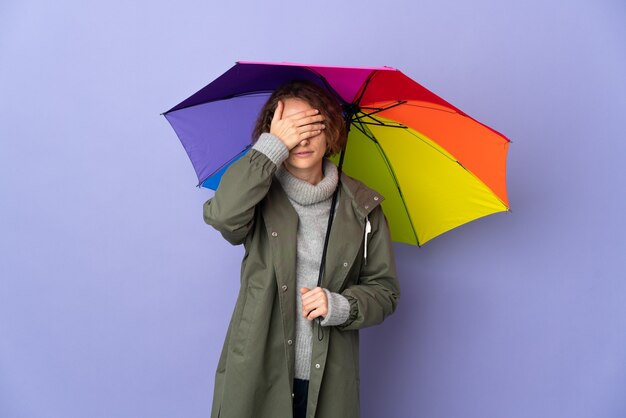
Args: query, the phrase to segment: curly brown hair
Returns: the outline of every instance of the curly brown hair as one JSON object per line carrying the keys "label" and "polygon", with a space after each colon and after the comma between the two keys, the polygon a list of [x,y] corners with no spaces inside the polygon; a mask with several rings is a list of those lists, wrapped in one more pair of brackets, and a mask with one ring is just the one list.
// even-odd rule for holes
{"label": "curly brown hair", "polygon": [[341,105],[338,100],[327,91],[316,84],[308,81],[295,80],[287,83],[281,86],[273,92],[261,110],[254,128],[252,135],[252,142],[255,143],[261,134],[270,131],[271,122],[279,101],[288,98],[296,98],[306,101],[313,109],[318,109],[325,118],[324,122],[327,145],[326,156],[330,156],[336,154],[342,150],[347,140],[347,131],[345,122],[343,116]]}

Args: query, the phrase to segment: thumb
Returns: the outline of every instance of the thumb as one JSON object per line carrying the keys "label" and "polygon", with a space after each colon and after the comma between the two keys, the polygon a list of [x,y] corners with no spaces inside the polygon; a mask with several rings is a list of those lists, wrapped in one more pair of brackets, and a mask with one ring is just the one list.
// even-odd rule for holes
{"label": "thumb", "polygon": [[281,100],[279,100],[276,108],[273,115],[272,121],[274,121],[281,120],[282,119],[283,105],[283,104]]}
{"label": "thumb", "polygon": [[309,292],[310,289],[306,288],[302,288],[301,287],[300,292],[302,295],[308,292]]}

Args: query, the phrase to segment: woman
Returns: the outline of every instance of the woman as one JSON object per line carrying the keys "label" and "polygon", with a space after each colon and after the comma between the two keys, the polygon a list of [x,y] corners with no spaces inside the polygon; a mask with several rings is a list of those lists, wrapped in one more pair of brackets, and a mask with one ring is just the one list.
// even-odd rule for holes
{"label": "woman", "polygon": [[[339,103],[322,88],[307,82],[290,82],[275,91],[261,111],[253,136],[257,141],[249,152],[226,171],[214,196],[204,204],[204,220],[220,232],[233,245],[244,244],[245,250],[241,272],[241,287],[216,372],[212,417],[230,418],[337,417],[359,417],[359,329],[380,323],[396,309],[399,293],[388,227],[380,206],[382,196],[342,173],[340,182],[336,166],[324,158],[341,150],[347,137]],[[322,288],[316,286],[333,192],[340,185],[329,244]]]}

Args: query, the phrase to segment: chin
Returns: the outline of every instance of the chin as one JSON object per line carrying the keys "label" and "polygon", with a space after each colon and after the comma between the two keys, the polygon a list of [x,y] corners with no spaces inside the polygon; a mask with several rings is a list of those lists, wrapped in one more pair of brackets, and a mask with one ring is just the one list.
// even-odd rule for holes
{"label": "chin", "polygon": [[304,161],[296,159],[295,160],[290,160],[286,161],[286,164],[292,167],[303,170],[307,170],[314,169],[317,167],[322,167],[323,163],[322,164],[322,160],[308,161]]}
{"label": "chin", "polygon": [[291,167],[302,170],[307,170],[312,169],[316,167],[316,165],[312,164],[293,164],[289,163],[291,164],[287,164]]}

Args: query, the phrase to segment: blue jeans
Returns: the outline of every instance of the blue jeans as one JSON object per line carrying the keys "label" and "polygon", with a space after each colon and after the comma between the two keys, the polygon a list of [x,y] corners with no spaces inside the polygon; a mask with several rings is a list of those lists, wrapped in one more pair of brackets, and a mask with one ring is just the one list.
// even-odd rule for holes
{"label": "blue jeans", "polygon": [[309,382],[308,380],[294,379],[293,391],[294,395],[293,400],[293,418],[306,418],[306,411],[308,395],[308,388]]}

